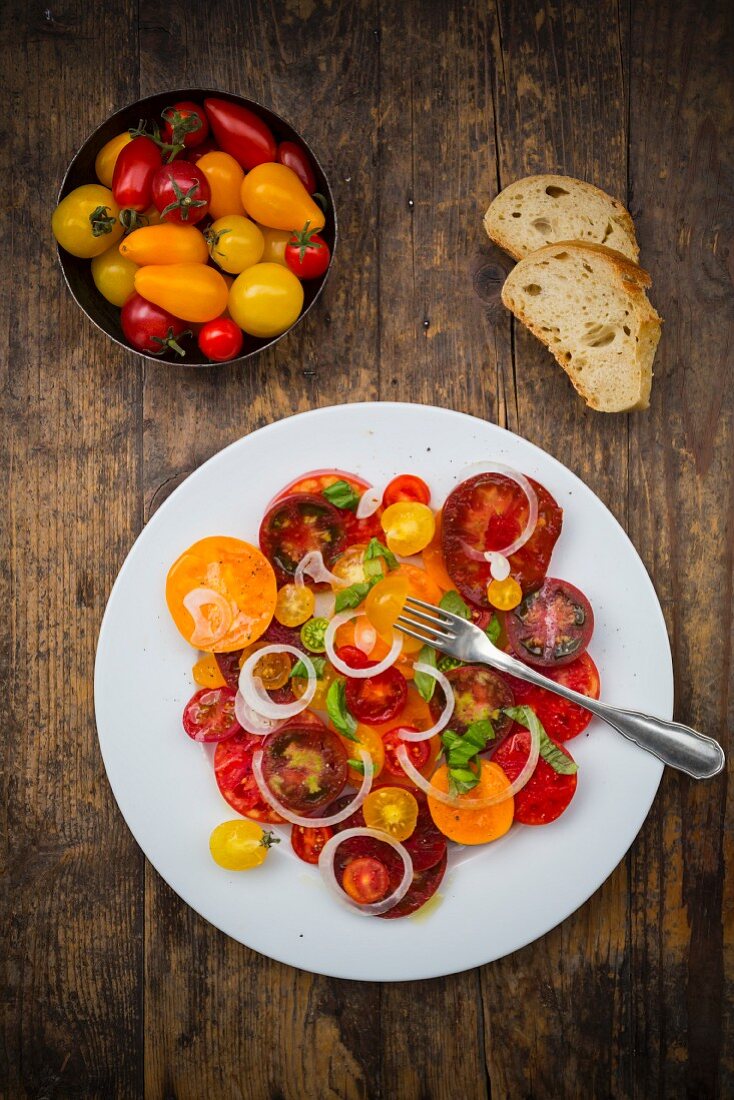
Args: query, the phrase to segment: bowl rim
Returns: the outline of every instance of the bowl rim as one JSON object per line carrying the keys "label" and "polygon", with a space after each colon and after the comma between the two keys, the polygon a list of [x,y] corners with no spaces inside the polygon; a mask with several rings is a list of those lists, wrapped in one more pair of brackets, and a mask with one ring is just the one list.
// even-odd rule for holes
{"label": "bowl rim", "polygon": [[56,201],[58,205],[67,193],[68,180],[80,155],[95,137],[100,129],[116,117],[161,96],[180,98],[208,97],[212,95],[221,95],[273,116],[293,131],[315,163],[324,179],[333,225],[334,238],[329,264],[310,302],[289,327],[262,346],[236,358],[222,362],[215,361],[195,363],[185,358],[177,360],[166,359],[140,351],[108,332],[80,301],[70,281],[65,264],[65,252],[56,241],[56,254],[65,284],[77,306],[97,330],[120,347],[148,362],[167,367],[175,366],[198,370],[244,364],[274,346],[300,324],[318,301],[331,273],[337,249],[339,234],[337,209],[329,176],[309,143],[289,120],[271,107],[255,99],[221,88],[212,86],[205,88],[188,88],[164,89],[130,102],[107,115],[82,141],[66,167],[59,188]]}

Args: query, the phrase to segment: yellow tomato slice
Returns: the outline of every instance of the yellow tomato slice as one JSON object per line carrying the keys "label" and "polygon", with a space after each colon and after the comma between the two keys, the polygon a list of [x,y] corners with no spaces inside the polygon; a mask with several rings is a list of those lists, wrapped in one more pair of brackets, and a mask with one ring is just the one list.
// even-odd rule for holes
{"label": "yellow tomato slice", "polygon": [[418,803],[413,794],[404,787],[390,786],[379,788],[368,795],[363,805],[363,814],[368,827],[383,831],[398,841],[406,840],[414,831],[418,815]]}
{"label": "yellow tomato slice", "polygon": [[399,502],[389,506],[381,515],[381,523],[389,549],[395,554],[406,557],[420,553],[429,545],[435,535],[435,518],[431,508],[424,504],[415,502]]}

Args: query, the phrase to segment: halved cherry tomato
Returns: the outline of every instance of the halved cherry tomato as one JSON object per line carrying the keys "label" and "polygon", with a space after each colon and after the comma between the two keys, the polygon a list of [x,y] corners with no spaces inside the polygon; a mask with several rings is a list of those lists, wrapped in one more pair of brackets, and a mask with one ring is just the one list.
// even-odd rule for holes
{"label": "halved cherry tomato", "polygon": [[308,193],[296,174],[290,168],[278,163],[259,164],[248,172],[242,184],[241,194],[242,202],[249,216],[260,224],[293,232],[300,231],[308,222],[315,231],[322,229],[325,223],[325,215]]}
{"label": "halved cherry tomato", "polygon": [[241,188],[244,175],[242,169],[235,159],[226,152],[215,151],[206,154],[197,161],[196,167],[203,172],[209,184],[210,190],[209,213],[214,220],[229,215],[244,215],[245,211],[241,197]]}
{"label": "halved cherry tomato", "polygon": [[368,827],[383,831],[398,841],[406,840],[414,831],[418,817],[418,803],[410,791],[403,787],[383,786],[369,793],[362,807],[365,820]]}
{"label": "halved cherry tomato", "polygon": [[344,868],[341,886],[351,899],[360,904],[369,904],[377,902],[386,897],[389,891],[389,873],[385,864],[380,860],[371,856],[362,856],[354,859]]}
{"label": "halved cherry tomato", "polygon": [[194,225],[202,220],[208,214],[211,197],[211,192],[207,176],[199,165],[194,165],[187,161],[178,161],[160,167],[154,174],[151,185],[153,202],[160,213],[162,220],[178,225]]}
{"label": "halved cherry tomato", "polygon": [[[549,691],[508,675],[517,704],[531,706],[548,734],[555,742],[564,742],[576,736],[585,730],[591,721],[592,714],[576,704],[565,700]],[[570,664],[556,668],[545,669],[544,674],[554,681],[570,688],[590,698],[598,699],[600,695],[600,680],[597,667],[587,652]]]}
{"label": "halved cherry tomato", "polygon": [[506,616],[505,621],[510,644],[517,655],[530,664],[542,667],[559,667],[569,664],[583,654],[589,643],[594,627],[594,615],[589,601],[581,591],[567,581],[547,577],[540,588],[526,596],[518,606]]}
{"label": "halved cherry tomato", "polygon": [[236,358],[243,349],[243,333],[232,319],[219,317],[207,322],[199,330],[197,341],[200,349],[207,358],[216,362],[224,362]]}
{"label": "halved cherry tomato", "polygon": [[304,294],[302,285],[289,269],[275,263],[258,263],[246,269],[235,280],[229,292],[228,308],[232,317],[243,330],[250,335],[265,339],[280,335],[293,325],[300,315],[303,306]]}
{"label": "halved cherry tomato", "polygon": [[90,259],[106,251],[121,238],[124,230],[118,219],[120,210],[109,189],[98,184],[87,184],[76,188],[62,199],[52,214],[52,231],[59,245],[74,256]]}
{"label": "halved cherry tomato", "polygon": [[206,238],[211,258],[227,273],[238,274],[260,261],[264,250],[264,242],[262,233],[259,227],[249,219],[240,215],[229,215],[218,219],[206,230]]}
{"label": "halved cherry tomato", "polygon": [[413,732],[418,732],[414,726],[402,725],[393,729],[383,736],[383,744],[385,755],[385,769],[393,776],[404,778],[406,774],[397,756],[397,752],[401,745],[405,746],[411,763],[420,771],[428,764],[431,753],[430,741],[423,741],[419,742],[407,741],[400,737],[399,731],[403,729]]}
{"label": "halved cherry tomato", "polygon": [[[407,696],[407,684],[405,679],[397,669],[392,667],[375,676],[364,678],[349,678],[346,683],[346,700],[348,708],[358,721],[371,725],[378,725],[395,719],[404,708]],[[367,667],[374,662],[368,662]]]}
{"label": "halved cherry tomato", "polygon": [[305,585],[299,585],[288,583],[279,589],[274,614],[278,622],[287,627],[296,627],[300,626],[313,616],[315,604],[315,598],[313,592]]}
{"label": "halved cherry tomato", "polygon": [[195,322],[206,322],[220,316],[227,306],[228,288],[221,274],[213,268],[199,263],[175,263],[140,267],[135,278],[135,289],[143,297],[184,320]]}
{"label": "halved cherry tomato", "polygon": [[391,643],[395,621],[402,613],[409,590],[409,582],[407,577],[398,574],[397,569],[386,576],[371,588],[364,603],[364,610],[368,619],[380,635]]}
{"label": "halved cherry tomato", "polygon": [[[577,773],[559,774],[541,757],[529,781],[515,796],[515,819],[523,825],[543,825],[556,820],[567,808],[575,793],[577,785]],[[530,736],[528,730],[520,729],[502,743],[492,757],[493,763],[501,767],[510,781],[514,781],[526,763],[530,749]],[[561,752],[573,762],[573,757],[563,745],[557,745]]]}
{"label": "halved cherry tomato", "polygon": [[318,809],[339,796],[345,786],[347,777],[347,754],[338,736],[324,727],[313,724],[305,725],[300,716],[293,723],[269,735],[263,746],[263,775],[266,783],[283,805],[296,814]]}
{"label": "halved cherry tomato", "polygon": [[204,688],[194,694],[185,707],[183,715],[183,727],[188,736],[198,742],[211,743],[225,740],[242,730],[234,714],[235,692],[227,686],[215,688]]}
{"label": "halved cherry tomato", "polygon": [[277,146],[270,128],[259,116],[239,104],[219,98],[209,98],[204,100],[204,106],[219,147],[229,154],[247,171],[255,169],[258,165],[275,160]]}
{"label": "halved cherry tomato", "polygon": [[108,188],[112,188],[114,169],[118,156],[123,148],[133,140],[130,134],[127,130],[106,142],[95,157],[95,173],[100,183]]}
{"label": "halved cherry tomato", "polygon": [[389,506],[382,514],[381,523],[389,549],[396,554],[406,557],[419,553],[432,541],[435,531],[435,521],[433,513],[427,505],[421,503],[399,502]]}
{"label": "halved cherry tomato", "polygon": [[331,827],[325,826],[313,828],[299,825],[293,825],[290,838],[293,850],[300,859],[309,864],[317,864],[320,854],[328,840],[334,835],[334,831]]}
{"label": "halved cherry tomato", "polygon": [[[182,357],[186,354],[178,341],[189,333],[184,322],[159,306],[149,301],[134,291],[125,301],[121,310],[120,318],[123,334],[133,348],[149,355],[161,355],[171,349]],[[141,269],[137,268],[134,279]]]}
{"label": "halved cherry tomato", "polygon": [[262,262],[271,262],[279,264],[286,267],[288,266],[285,259],[285,251],[291,236],[290,231],[277,229],[265,226],[260,226],[263,235],[264,243],[264,248],[262,258]]}
{"label": "halved cherry tomato", "polygon": [[227,682],[221,671],[214,655],[212,654],[206,654],[193,665],[192,673],[194,681],[202,687],[207,688],[216,688],[225,686]]}
{"label": "halved cherry tomato", "polygon": [[[348,547],[340,556],[332,567],[332,573],[347,585],[364,582],[366,578],[364,570],[364,555],[367,545],[359,544]],[[336,592],[338,586],[334,585]]]}
{"label": "halved cherry tomato", "polygon": [[321,277],[326,271],[329,265],[331,254],[328,244],[321,236],[310,229],[309,222],[305,227],[291,236],[285,250],[285,257],[286,263],[292,272],[302,280],[307,280]]}
{"label": "halved cherry tomato", "polygon": [[[373,779],[377,778],[383,770],[385,755],[383,741],[379,733],[372,727],[359,723],[355,735],[356,741],[341,737],[349,758],[360,761],[360,749],[368,752],[372,760],[373,770]],[[359,787],[362,781],[363,773],[350,766],[348,775],[349,781],[354,787]]]}
{"label": "halved cherry tomato", "polygon": [[336,654],[343,663],[354,669],[364,669],[370,666],[371,662],[361,649],[351,645],[339,645],[336,650]]}
{"label": "halved cherry tomato", "polygon": [[91,264],[91,271],[93,280],[97,289],[107,301],[120,308],[134,292],[134,279],[138,265],[120,255],[117,247],[113,245],[110,249],[93,258]]}
{"label": "halved cherry tomato", "polygon": [[152,186],[154,177],[163,162],[160,148],[151,137],[140,135],[121,148],[116,160],[113,173],[112,190],[115,200],[121,208],[128,208],[141,213],[150,205],[153,197]]}
{"label": "halved cherry tomato", "polygon": [[209,134],[209,123],[203,107],[192,101],[180,101],[162,111],[163,125],[161,131],[161,138],[167,145],[183,147],[190,149],[200,146],[207,138]]}
{"label": "halved cherry tomato", "polygon": [[387,486],[383,495],[383,503],[385,507],[400,502],[410,502],[428,505],[430,503],[431,495],[428,485],[417,475],[403,474],[393,479]]}
{"label": "halved cherry tomato", "polygon": [[[469,845],[483,844],[498,839],[508,831],[513,822],[514,810],[514,800],[511,795],[501,802],[478,809],[447,805],[428,795],[428,804],[430,812],[437,827],[443,834],[457,843]],[[478,784],[464,795],[459,797],[468,801],[491,797],[503,793],[512,784],[499,764],[483,761]],[[432,784],[440,791],[448,794],[449,786],[448,768],[443,764],[432,776]]]}
{"label": "halved cherry tomato", "polygon": [[138,265],[185,263],[207,263],[209,256],[206,240],[202,232],[194,226],[175,225],[169,222],[141,227],[128,234],[119,244],[120,255]]}
{"label": "halved cherry tomato", "polygon": [[210,850],[215,863],[228,870],[240,871],[250,869],[261,865],[267,857],[270,847],[280,841],[270,832],[265,832],[253,821],[234,820],[222,823],[214,829],[210,837]]}
{"label": "halved cherry tomato", "polygon": [[316,191],[317,185],[315,175],[308,155],[302,147],[294,142],[284,141],[277,146],[276,158],[278,162],[287,166],[296,174],[310,196]]}
{"label": "halved cherry tomato", "polygon": [[275,691],[283,687],[288,683],[293,663],[293,659],[290,654],[279,652],[272,652],[260,658],[254,667],[254,675],[260,678],[266,691]]}

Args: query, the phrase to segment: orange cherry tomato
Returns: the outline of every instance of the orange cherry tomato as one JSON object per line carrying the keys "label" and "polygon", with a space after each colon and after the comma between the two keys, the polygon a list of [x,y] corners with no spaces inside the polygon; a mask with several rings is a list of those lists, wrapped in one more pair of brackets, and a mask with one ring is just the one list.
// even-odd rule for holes
{"label": "orange cherry tomato", "polygon": [[287,583],[278,591],[274,614],[278,622],[287,627],[292,628],[300,626],[313,616],[315,604],[315,598],[312,590],[305,585],[298,585],[291,583]]}
{"label": "orange cherry tomato", "polygon": [[133,139],[127,130],[106,142],[99,151],[95,159],[95,173],[100,183],[111,189],[115,164],[122,149]]}
{"label": "orange cherry tomato", "polygon": [[418,816],[418,803],[414,796],[403,786],[385,786],[370,792],[362,807],[366,825],[370,828],[379,829],[398,841],[406,840],[414,831]]}
{"label": "orange cherry tomato", "polygon": [[318,230],[324,227],[325,221],[324,213],[311,197],[295,173],[289,168],[277,162],[259,164],[245,176],[241,189],[242,202],[248,215],[262,225],[281,230],[300,231],[309,223],[309,229]]}
{"label": "orange cherry tomato", "polygon": [[415,475],[405,474],[395,478],[387,485],[383,495],[383,505],[387,507],[397,502],[416,502],[428,505],[432,496],[428,485],[420,478]]}
{"label": "orange cherry tomato", "polygon": [[[510,796],[497,804],[478,809],[449,806],[428,795],[428,806],[435,824],[444,835],[458,843],[471,845],[488,843],[501,837],[507,832],[512,824],[514,815],[514,798]],[[489,797],[500,793],[510,787],[510,781],[498,764],[484,761],[481,766],[479,784],[464,796],[467,801]],[[448,768],[443,764],[432,776],[431,782],[439,790],[447,794],[449,785]]]}
{"label": "orange cherry tomato", "polygon": [[442,510],[435,515],[435,533],[432,540],[422,553],[422,558],[426,571],[443,593],[455,589],[455,585],[448,573],[443,553],[441,532],[442,528]]}
{"label": "orange cherry tomato", "polygon": [[345,868],[342,880],[342,887],[349,897],[359,904],[370,904],[378,901],[386,897],[389,891],[389,874],[388,869],[382,861],[372,856],[364,856],[353,859]]}
{"label": "orange cherry tomato", "polygon": [[212,151],[199,158],[197,165],[203,172],[209,184],[211,195],[208,214],[215,220],[231,214],[244,215],[245,209],[242,202],[241,193],[244,171],[235,159],[228,154],[220,151]]}
{"label": "orange cherry tomato", "polygon": [[248,646],[262,635],[271,622],[276,602],[276,582],[272,567],[259,549],[243,541],[225,536],[212,536],[196,542],[181,555],[169,570],[166,582],[166,601],[177,628],[189,643],[208,652],[229,652]]}
{"label": "orange cherry tomato", "polygon": [[[383,742],[381,735],[373,728],[358,722],[355,735],[356,741],[341,737],[349,759],[360,760],[359,750],[362,749],[369,753],[372,760],[373,770],[373,779],[380,775],[384,765],[385,755]],[[348,773],[349,782],[357,788],[362,784],[363,774],[350,766]]]}
{"label": "orange cherry tomato", "polygon": [[192,672],[194,681],[202,687],[212,689],[226,686],[226,681],[221,672],[218,664],[213,654],[208,653],[198,660],[193,667]]}
{"label": "orange cherry tomato", "polygon": [[222,314],[228,303],[228,287],[221,274],[213,268],[200,263],[173,263],[143,266],[135,275],[135,289],[142,297],[185,321],[201,323],[214,319]]}
{"label": "orange cherry tomato", "polygon": [[139,265],[162,265],[182,263],[196,263],[207,264],[209,257],[209,253],[206,241],[202,232],[194,226],[177,225],[169,222],[141,227],[128,235],[118,244],[120,255]]}
{"label": "orange cherry tomato", "polygon": [[517,581],[511,575],[502,580],[492,579],[487,587],[487,597],[490,604],[499,610],[506,611],[512,610],[519,605],[523,597],[522,589]]}

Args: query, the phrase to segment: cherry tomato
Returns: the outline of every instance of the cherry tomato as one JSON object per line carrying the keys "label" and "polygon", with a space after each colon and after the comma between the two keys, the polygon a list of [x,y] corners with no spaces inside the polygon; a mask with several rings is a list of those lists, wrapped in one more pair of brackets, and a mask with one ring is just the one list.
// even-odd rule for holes
{"label": "cherry tomato", "polygon": [[175,351],[180,357],[185,357],[185,351],[178,341],[188,333],[185,322],[133,291],[123,305],[120,316],[122,331],[127,341],[137,350],[149,355],[161,355],[170,350]]}
{"label": "cherry tomato", "polygon": [[54,211],[52,218],[52,231],[59,245],[72,255],[82,258],[92,258],[104,252],[120,239],[124,230],[118,219],[119,207],[110,190],[98,184],[89,184],[78,187],[63,198]]}
{"label": "cherry tomato", "polygon": [[[317,679],[316,689],[313,697],[310,706],[317,710],[325,710],[328,691],[333,681],[337,678],[337,674],[331,665],[327,663],[322,676]],[[295,698],[300,698],[306,691],[309,680],[305,677],[292,677],[290,681],[291,689]]]}
{"label": "cherry tomato", "polygon": [[[361,762],[360,750],[366,751],[371,757],[373,769],[373,780],[377,778],[383,769],[385,756],[382,738],[376,730],[369,726],[359,723],[355,733],[356,741],[341,737],[349,758]],[[349,781],[354,787],[359,787],[362,781],[363,775],[361,771],[350,766],[348,775]]]}
{"label": "cherry tomato", "polygon": [[237,275],[260,261],[264,250],[264,240],[260,228],[249,219],[241,215],[227,215],[216,220],[206,231],[206,238],[211,258],[225,271]]}
{"label": "cherry tomato", "polygon": [[302,147],[294,142],[284,141],[277,146],[276,158],[278,162],[287,166],[296,174],[308,193],[312,195],[316,190],[317,185],[315,175],[308,155]]}
{"label": "cherry tomato", "polygon": [[292,659],[289,654],[281,652],[272,652],[259,659],[254,668],[254,674],[261,679],[264,688],[268,691],[274,691],[284,686],[288,683],[292,666]]}
{"label": "cherry tomato", "polygon": [[337,578],[349,585],[365,582],[364,563],[364,555],[367,545],[361,544],[348,547],[333,565],[331,570]]}
{"label": "cherry tomato", "polygon": [[123,238],[119,245],[120,255],[139,265],[186,263],[208,263],[209,254],[205,238],[201,231],[192,225],[179,225],[168,222],[138,228]]}
{"label": "cherry tomato", "polygon": [[[364,678],[349,678],[346,683],[346,703],[353,716],[362,722],[371,725],[378,725],[396,718],[405,706],[407,694],[407,684],[405,679],[397,669],[392,667],[375,676]],[[373,662],[368,662],[367,667]]]}
{"label": "cherry tomato", "polygon": [[163,125],[161,131],[161,138],[168,145],[181,148],[192,149],[201,145],[207,138],[209,134],[209,124],[204,108],[192,101],[181,101],[162,111]]}
{"label": "cherry tomato", "polygon": [[161,149],[151,137],[140,135],[122,147],[116,161],[113,174],[112,191],[116,202],[121,206],[142,213],[150,205],[153,197],[153,178],[162,164]]}
{"label": "cherry tomato", "polygon": [[152,178],[152,193],[153,201],[163,220],[176,224],[194,225],[208,214],[211,195],[208,179],[201,167],[186,161],[179,161],[159,167]]}
{"label": "cherry tomato", "polygon": [[426,505],[430,504],[431,494],[428,485],[420,478],[414,475],[404,474],[393,479],[387,486],[383,495],[383,504],[386,508],[395,503],[405,502],[420,503]]}
{"label": "cherry tomato", "polygon": [[122,149],[133,140],[128,130],[110,139],[101,149],[95,159],[95,173],[100,183],[108,188],[112,187],[113,176],[115,164]]}
{"label": "cherry tomato", "polygon": [[213,654],[206,654],[195,663],[192,669],[193,680],[202,687],[207,688],[216,688],[226,686],[226,681]]}
{"label": "cherry tomato", "polygon": [[206,322],[220,316],[227,306],[228,288],[221,274],[213,268],[199,263],[175,263],[163,265],[148,265],[140,268],[135,277],[135,289],[143,297],[185,320],[195,322]]}
{"label": "cherry tomato", "polygon": [[241,730],[234,713],[235,692],[227,686],[215,688],[204,688],[194,694],[185,707],[183,715],[183,727],[189,737],[198,742],[211,743],[225,740]]}
{"label": "cherry tomato", "polygon": [[362,807],[366,824],[370,828],[379,829],[398,841],[406,840],[414,831],[418,816],[418,804],[416,799],[406,788],[385,786],[369,793]]}
{"label": "cherry tomato", "polygon": [[430,508],[426,504],[409,502],[398,502],[387,507],[380,518],[388,547],[393,553],[406,557],[419,553],[432,541],[435,531],[435,518]]}
{"label": "cherry tomato", "polygon": [[278,622],[287,627],[295,627],[300,626],[312,617],[315,604],[315,598],[313,592],[305,585],[299,585],[288,583],[279,589],[274,614]]}
{"label": "cherry tomato", "polygon": [[510,643],[514,652],[528,663],[542,667],[558,667],[571,663],[586,650],[593,631],[594,617],[590,603],[582,592],[568,582],[547,577],[540,588],[526,596],[522,603],[506,616],[505,622]]}
{"label": "cherry tomato", "polygon": [[383,745],[385,753],[385,771],[395,777],[405,777],[405,772],[397,756],[397,751],[401,745],[405,746],[410,760],[417,770],[421,771],[428,762],[431,754],[430,741],[408,742],[401,738],[399,734],[400,729],[417,732],[416,727],[406,725],[395,728],[383,736]]}
{"label": "cherry tomato", "polygon": [[297,176],[290,168],[278,163],[260,165],[247,174],[242,184],[241,195],[246,212],[258,223],[283,230],[300,231],[308,223],[316,232],[325,225],[325,215],[308,193]]}
{"label": "cherry tomato", "polygon": [[294,852],[303,861],[310,864],[317,864],[321,852],[328,841],[334,834],[333,828],[326,826],[313,828],[297,825],[293,825],[291,832],[291,844]]}
{"label": "cherry tomato", "polygon": [[302,285],[290,270],[275,263],[258,263],[246,270],[236,278],[229,293],[229,310],[232,317],[243,330],[250,335],[261,338],[272,338],[284,332],[298,319],[303,306],[304,294]]}
{"label": "cherry tomato", "polygon": [[134,292],[134,278],[139,266],[120,255],[117,246],[113,245],[110,249],[93,258],[91,264],[91,271],[93,280],[97,289],[107,301],[120,308]]}
{"label": "cherry tomato", "polygon": [[232,319],[219,317],[207,322],[199,330],[197,340],[199,348],[207,358],[216,362],[224,362],[236,358],[243,349],[243,333]]}
{"label": "cherry tomato", "polygon": [[193,164],[197,164],[202,157],[211,152],[215,152],[220,151],[215,141],[211,137],[207,137],[202,143],[195,147],[190,149],[185,155],[185,159]]}
{"label": "cherry tomato", "polygon": [[393,574],[388,574],[371,589],[365,601],[364,610],[367,617],[379,634],[391,643],[395,621],[402,612],[409,592],[409,583],[406,577]]}
{"label": "cherry tomato", "polygon": [[262,258],[262,262],[271,262],[280,264],[282,266],[288,266],[285,259],[285,250],[291,236],[290,231],[271,228],[266,226],[260,226],[264,241],[264,248]]}
{"label": "cherry tomato", "polygon": [[272,133],[266,123],[253,112],[239,104],[217,98],[207,98],[203,103],[215,137],[220,148],[233,157],[247,172],[266,162],[274,161],[277,147]]}
{"label": "cherry tomato", "polygon": [[291,271],[301,279],[307,280],[321,277],[328,268],[331,254],[328,244],[320,235],[310,230],[308,222],[303,230],[291,236],[285,250],[285,260]]}
{"label": "cherry tomato", "polygon": [[242,169],[235,159],[225,152],[215,151],[202,156],[195,166],[204,173],[210,187],[209,215],[214,219],[233,214],[242,215],[246,214],[241,197],[241,188],[244,177]]}
{"label": "cherry tomato", "polygon": [[222,823],[214,829],[210,837],[210,851],[215,862],[224,869],[236,871],[251,869],[262,864],[266,858],[272,845],[279,842],[271,832],[267,832],[254,822],[245,820],[235,820]]}
{"label": "cherry tomato", "polygon": [[388,895],[390,885],[388,868],[382,861],[372,856],[360,856],[348,863],[344,870],[341,885],[350,898],[359,904],[369,904],[380,901]]}
{"label": "cherry tomato", "polygon": [[522,589],[520,585],[511,575],[501,580],[491,579],[487,589],[487,598],[492,607],[504,611],[508,611],[517,607],[522,599]]}

